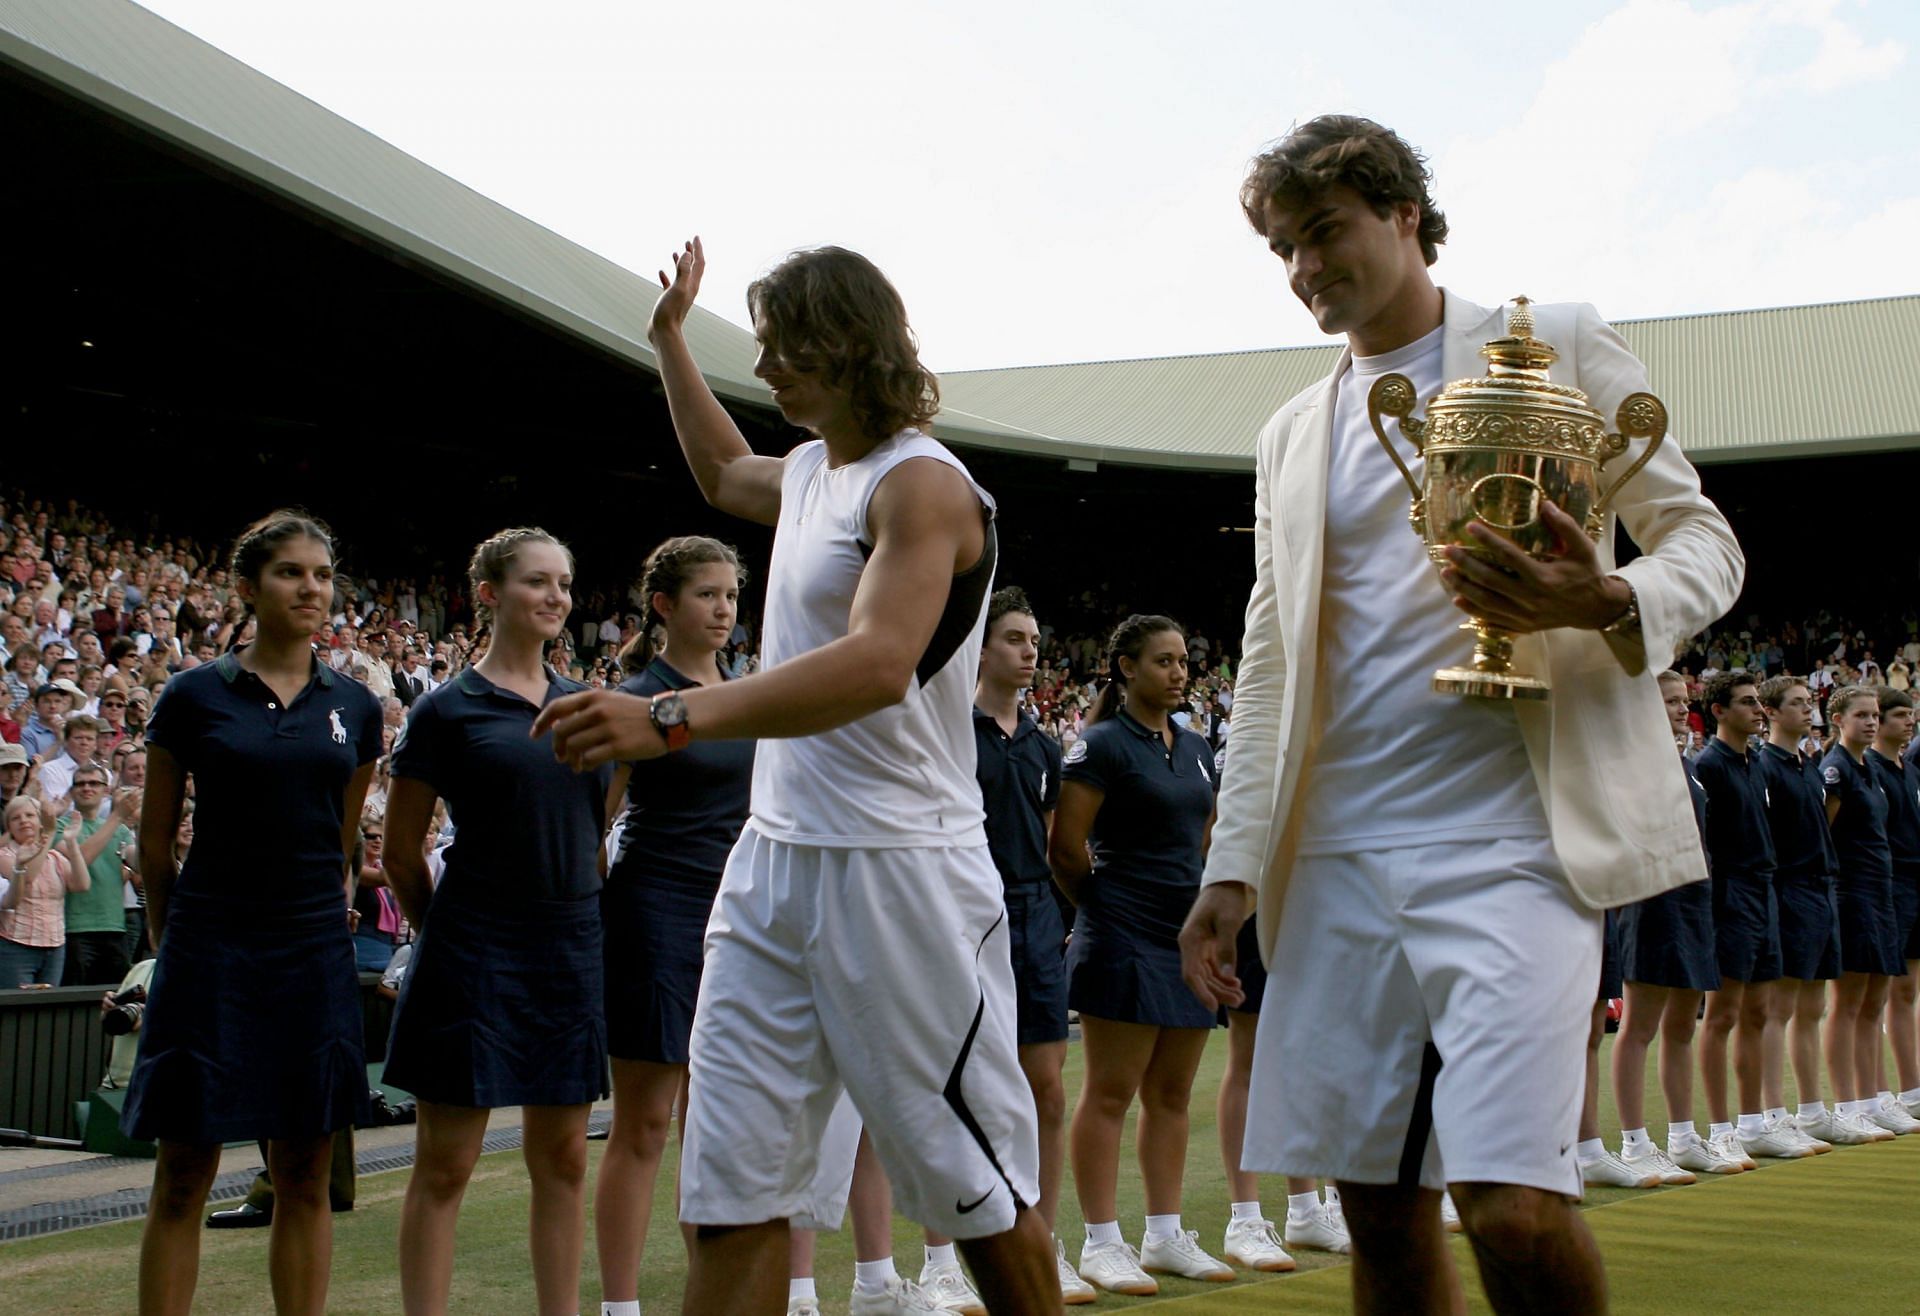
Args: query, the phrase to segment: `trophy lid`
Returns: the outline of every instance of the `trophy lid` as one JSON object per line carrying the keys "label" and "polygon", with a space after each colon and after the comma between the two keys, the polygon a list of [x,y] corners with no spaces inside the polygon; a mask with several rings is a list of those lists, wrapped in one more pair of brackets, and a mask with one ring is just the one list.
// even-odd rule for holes
{"label": "trophy lid", "polygon": [[1544,383],[1548,381],[1547,368],[1557,359],[1558,353],[1551,345],[1533,336],[1534,321],[1529,308],[1530,299],[1524,295],[1514,298],[1514,308],[1507,320],[1508,335],[1488,341],[1479,351],[1489,362],[1489,376],[1514,377]]}

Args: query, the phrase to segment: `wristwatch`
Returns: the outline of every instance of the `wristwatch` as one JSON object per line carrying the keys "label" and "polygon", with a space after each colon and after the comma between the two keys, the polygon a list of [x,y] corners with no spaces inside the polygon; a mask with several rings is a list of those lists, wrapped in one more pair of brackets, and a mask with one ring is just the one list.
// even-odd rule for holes
{"label": "wristwatch", "polygon": [[662,736],[670,753],[684,748],[690,742],[690,730],[687,724],[687,711],[684,699],[678,692],[663,692],[652,697],[649,702],[649,712],[652,723]]}
{"label": "wristwatch", "polygon": [[1629,598],[1626,609],[1621,615],[1601,629],[1601,634],[1611,636],[1625,637],[1638,634],[1641,628],[1641,620],[1637,597],[1637,592],[1631,582],[1617,576],[1612,579],[1619,579],[1626,584],[1629,591]]}

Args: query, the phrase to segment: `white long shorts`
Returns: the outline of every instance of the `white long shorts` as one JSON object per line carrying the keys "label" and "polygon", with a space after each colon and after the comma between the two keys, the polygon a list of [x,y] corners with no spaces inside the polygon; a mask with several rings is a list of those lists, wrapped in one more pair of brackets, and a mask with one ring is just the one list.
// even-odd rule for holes
{"label": "white long shorts", "polygon": [[1444,844],[1298,859],[1289,887],[1257,1033],[1243,1165],[1251,1171],[1441,1188],[1450,1182],[1514,1183],[1578,1197],[1582,1186],[1574,1150],[1584,1090],[1584,1049],[1600,970],[1603,919],[1575,898],[1548,840],[1544,838]]}
{"label": "white long shorts", "polygon": [[703,977],[693,1025],[681,1185],[681,1220],[688,1224],[741,1225],[787,1217],[837,1229],[851,1175],[860,1122],[834,1113],[844,1091],[869,1132],[904,1214],[946,1235],[970,1239],[1004,1232],[1038,1196],[1037,1120],[1032,1095],[1018,1061],[1015,999],[1001,882],[986,848],[854,850],[794,846],[769,840],[748,825],[730,856],[706,934]]}

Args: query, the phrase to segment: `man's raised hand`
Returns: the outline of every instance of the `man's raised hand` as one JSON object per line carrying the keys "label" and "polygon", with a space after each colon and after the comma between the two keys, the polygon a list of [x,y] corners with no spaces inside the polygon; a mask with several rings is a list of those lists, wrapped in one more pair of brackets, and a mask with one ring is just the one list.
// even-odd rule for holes
{"label": "man's raised hand", "polygon": [[705,263],[701,239],[697,236],[684,244],[683,250],[675,254],[671,279],[665,271],[659,271],[657,275],[664,291],[655,304],[649,321],[648,334],[650,342],[665,332],[678,332],[691,310],[698,293]]}

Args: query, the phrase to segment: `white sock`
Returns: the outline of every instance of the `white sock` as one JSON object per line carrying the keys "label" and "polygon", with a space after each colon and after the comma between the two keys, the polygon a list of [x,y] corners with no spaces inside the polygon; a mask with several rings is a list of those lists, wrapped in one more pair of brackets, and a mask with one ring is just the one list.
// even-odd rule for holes
{"label": "white sock", "polygon": [[1899,1095],[1901,1101],[1908,1104],[1920,1104],[1920,1087],[1904,1090]]}
{"label": "white sock", "polygon": [[1089,1222],[1085,1225],[1088,1245],[1093,1246],[1119,1242],[1123,1239],[1116,1220],[1107,1222]]}
{"label": "white sock", "polygon": [[893,1258],[888,1257],[869,1262],[856,1261],[854,1292],[873,1294],[885,1292],[890,1281],[896,1281],[898,1277]]}
{"label": "white sock", "polygon": [[1765,1132],[1765,1122],[1763,1116],[1758,1114],[1741,1113],[1738,1117],[1738,1128],[1741,1133],[1757,1135]]}
{"label": "white sock", "polygon": [[1668,1135],[1669,1145],[1686,1145],[1698,1140],[1697,1128],[1692,1120],[1683,1123],[1675,1122],[1670,1122]]}
{"label": "white sock", "polygon": [[1893,1099],[1893,1093],[1888,1089],[1882,1089],[1876,1095],[1876,1105],[1883,1106],[1889,1104]]}
{"label": "white sock", "polygon": [[1605,1155],[1606,1150],[1603,1140],[1599,1138],[1581,1140],[1577,1145],[1576,1152],[1578,1161],[1582,1164],[1589,1164],[1595,1162]]}
{"label": "white sock", "polygon": [[603,1301],[601,1305],[601,1316],[641,1316],[641,1307],[639,1301],[635,1300],[609,1302]]}
{"label": "white sock", "polygon": [[1733,1131],[1734,1124],[1726,1122],[1710,1122],[1709,1138],[1716,1138],[1722,1135]]}
{"label": "white sock", "polygon": [[1818,1101],[1799,1103],[1797,1113],[1800,1118],[1813,1118],[1826,1113],[1825,1103]]}
{"label": "white sock", "polygon": [[1235,1202],[1230,1204],[1232,1221],[1257,1220],[1262,1218],[1259,1201],[1255,1200],[1250,1202]]}
{"label": "white sock", "polygon": [[1325,1200],[1328,1205],[1336,1208],[1340,1206],[1341,1199],[1339,1190],[1335,1184],[1329,1182],[1325,1184],[1324,1191]]}
{"label": "white sock", "polygon": [[1784,1105],[1766,1109],[1764,1116],[1767,1123],[1771,1124],[1786,1118],[1788,1113]]}
{"label": "white sock", "polygon": [[1316,1192],[1310,1191],[1305,1193],[1288,1195],[1288,1217],[1295,1220],[1303,1221],[1312,1217],[1321,1205],[1319,1196]]}
{"label": "white sock", "polygon": [[1145,1218],[1145,1241],[1165,1241],[1177,1237],[1181,1230],[1181,1217],[1179,1213],[1156,1215],[1149,1214]]}
{"label": "white sock", "polygon": [[929,1269],[958,1266],[955,1244],[950,1243],[943,1245],[934,1245],[928,1244],[924,1246],[925,1258],[925,1267]]}
{"label": "white sock", "polygon": [[814,1278],[810,1277],[790,1279],[789,1288],[789,1300],[797,1299],[817,1300]]}
{"label": "white sock", "polygon": [[1645,1127],[1623,1130],[1623,1147],[1652,1146],[1651,1141]]}
{"label": "white sock", "polygon": [[1851,1116],[1858,1113],[1860,1102],[1849,1100],[1836,1103],[1835,1108],[1837,1113]]}

